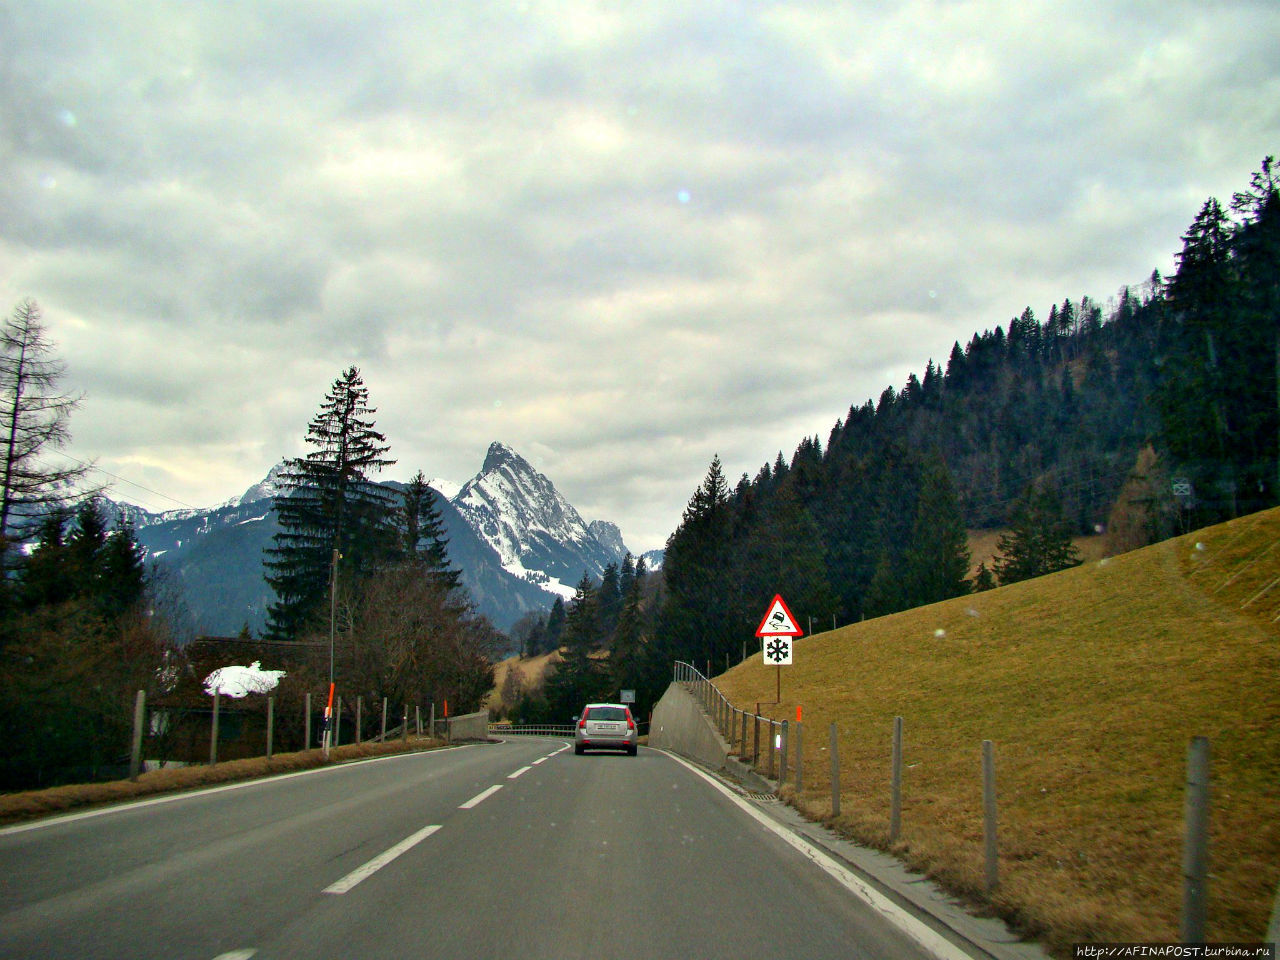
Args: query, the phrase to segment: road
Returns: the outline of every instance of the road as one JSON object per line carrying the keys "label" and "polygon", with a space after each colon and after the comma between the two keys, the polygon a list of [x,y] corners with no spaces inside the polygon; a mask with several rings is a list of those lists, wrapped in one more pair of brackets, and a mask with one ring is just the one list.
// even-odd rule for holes
{"label": "road", "polygon": [[753,801],[735,799],[688,765],[644,747],[636,758],[607,754],[576,755],[563,739],[514,739],[509,742],[379,759],[149,801],[0,831],[0,957],[44,960],[97,958],[227,960],[358,958],[628,958],[858,957],[903,960],[928,956],[916,943],[745,810]]}

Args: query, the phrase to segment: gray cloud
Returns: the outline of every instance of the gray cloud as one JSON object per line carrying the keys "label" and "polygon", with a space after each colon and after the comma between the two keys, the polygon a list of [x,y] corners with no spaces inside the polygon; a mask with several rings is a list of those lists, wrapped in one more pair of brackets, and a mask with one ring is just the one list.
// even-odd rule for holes
{"label": "gray cloud", "polygon": [[[1280,130],[1280,13],[1273,4],[959,3],[457,4],[101,3],[23,3],[0,16],[0,298],[37,297],[68,362],[70,386],[88,394],[74,422],[74,454],[183,503],[213,503],[249,487],[281,456],[300,453],[306,425],[331,381],[351,362],[361,366],[401,473],[467,478],[496,438],[530,456],[588,516],[615,520],[638,550],[662,543],[716,452],[733,479],[829,428],[838,416],[1029,305],[1042,314],[1066,296],[1102,300],[1170,265],[1181,234],[1204,199],[1243,187]],[[173,504],[122,484],[115,492],[159,508]]]}

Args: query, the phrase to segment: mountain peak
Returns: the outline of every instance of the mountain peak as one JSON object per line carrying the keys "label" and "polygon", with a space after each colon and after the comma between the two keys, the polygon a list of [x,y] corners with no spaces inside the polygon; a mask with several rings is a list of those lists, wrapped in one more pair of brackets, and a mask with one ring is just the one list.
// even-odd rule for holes
{"label": "mountain peak", "polygon": [[273,466],[263,480],[248,488],[242,496],[231,502],[239,504],[246,504],[265,499],[274,498],[280,491],[280,476],[286,469],[288,465],[288,460],[283,460]]}
{"label": "mountain peak", "polygon": [[607,563],[619,560],[625,551],[619,530],[611,524],[587,524],[549,479],[505,443],[492,442],[480,472],[463,486],[451,501],[476,532],[493,547],[506,571],[564,595],[570,595],[584,570],[598,577]]}
{"label": "mountain peak", "polygon": [[529,466],[527,462],[509,446],[499,441],[495,441],[490,444],[481,469],[482,474],[493,472],[508,464]]}

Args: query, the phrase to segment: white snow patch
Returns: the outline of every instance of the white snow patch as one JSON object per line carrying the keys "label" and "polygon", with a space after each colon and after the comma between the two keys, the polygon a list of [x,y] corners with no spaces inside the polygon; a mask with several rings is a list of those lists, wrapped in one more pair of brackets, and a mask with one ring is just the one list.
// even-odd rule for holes
{"label": "white snow patch", "polygon": [[205,680],[205,692],[212,696],[215,692],[234,698],[242,698],[252,693],[266,693],[276,688],[280,681],[286,674],[281,670],[263,670],[259,661],[254,661],[248,666],[230,666],[214,670]]}
{"label": "white snow patch", "polygon": [[451,501],[457,496],[461,489],[462,485],[454,481],[441,478],[433,478],[427,481],[428,486],[434,490],[446,500]]}

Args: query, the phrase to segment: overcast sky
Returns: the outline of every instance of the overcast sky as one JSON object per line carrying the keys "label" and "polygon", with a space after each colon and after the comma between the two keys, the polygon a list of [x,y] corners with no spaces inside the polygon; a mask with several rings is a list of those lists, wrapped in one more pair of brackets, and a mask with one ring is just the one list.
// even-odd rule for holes
{"label": "overcast sky", "polygon": [[283,457],[303,454],[306,426],[335,378],[352,363],[362,370],[401,480],[418,471],[463,482],[478,471],[489,442],[503,440],[544,471],[586,518],[616,521],[633,551],[661,546],[717,453],[731,482],[816,434],[824,441],[837,418],[962,344],[1031,306],[1041,320],[1064,297],[1101,301],[1172,266],[1181,236],[1209,195],[1227,201],[1280,145],[1280,4],[1239,2],[636,2],[31,2],[0,4],[0,306],[35,297],[68,370],[63,386],[85,394],[68,452],[109,472],[113,496],[157,510],[214,504],[246,490]]}

